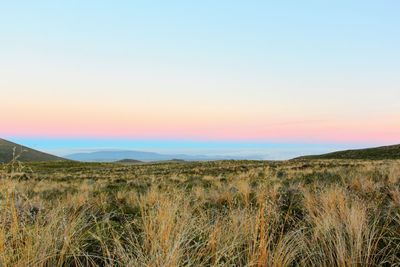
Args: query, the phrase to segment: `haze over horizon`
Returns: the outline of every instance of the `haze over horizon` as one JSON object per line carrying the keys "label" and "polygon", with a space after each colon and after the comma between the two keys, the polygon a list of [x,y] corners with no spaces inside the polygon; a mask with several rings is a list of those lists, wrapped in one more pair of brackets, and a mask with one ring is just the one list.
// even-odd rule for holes
{"label": "haze over horizon", "polygon": [[234,3],[230,1],[203,1],[199,2],[173,1],[132,2],[82,1],[55,2],[51,1],[13,1],[3,3],[0,12],[0,91],[1,95],[0,116],[0,137],[62,156],[73,152],[112,149],[138,150],[165,153],[263,155],[267,158],[280,159],[311,153],[322,153],[342,149],[394,144],[400,142],[400,36],[397,32],[400,27],[399,3],[391,1],[349,1],[293,3],[255,1],[251,3]]}
{"label": "haze over horizon", "polygon": [[325,143],[278,143],[256,142],[199,141],[177,140],[143,140],[121,139],[70,139],[48,138],[10,138],[7,140],[39,150],[62,157],[67,157],[73,154],[88,153],[106,151],[127,151],[152,152],[162,154],[176,155],[181,154],[189,156],[198,156],[222,159],[243,159],[258,160],[262,159],[267,160],[285,160],[300,156],[316,154],[321,154],[341,150],[363,148],[379,145],[364,144],[360,143],[356,144],[335,143],[329,144]]}

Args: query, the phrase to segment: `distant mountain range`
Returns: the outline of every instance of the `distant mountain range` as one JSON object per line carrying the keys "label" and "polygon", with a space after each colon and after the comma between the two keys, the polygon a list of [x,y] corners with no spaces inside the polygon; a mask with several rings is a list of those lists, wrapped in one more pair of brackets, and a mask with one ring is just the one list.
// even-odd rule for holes
{"label": "distant mountain range", "polygon": [[[6,163],[11,161],[15,155],[20,162],[31,162],[52,161],[62,161],[66,159],[49,154],[32,149],[15,143],[2,139],[0,139],[0,163]],[[15,153],[13,152],[15,148]]]}
{"label": "distant mountain range", "polygon": [[320,155],[316,155],[302,156],[294,159],[366,159],[373,160],[396,159],[400,159],[400,144],[396,145],[386,146],[371,148],[340,151]]}
{"label": "distant mountain range", "polygon": [[[155,161],[175,161],[179,160],[190,161],[224,160],[228,159],[237,160],[243,160],[249,157],[231,156],[227,156],[217,155],[213,156],[201,155],[174,154],[162,154],[153,152],[133,151],[95,151],[97,152],[79,153],[71,154],[64,157],[71,160],[90,162],[112,162],[130,159],[135,160],[146,162]],[[258,157],[259,156],[254,156],[251,158]],[[256,159],[262,159],[261,157]]]}
{"label": "distant mountain range", "polygon": [[[152,152],[134,151],[100,151],[84,153],[79,153],[68,155],[63,158],[39,151],[2,139],[0,139],[0,163],[5,163],[10,162],[13,158],[14,149],[19,161],[24,162],[58,161],[71,160],[87,162],[110,162],[131,163],[135,163],[157,161],[197,161],[220,160],[245,160],[250,158],[256,160],[262,160],[264,157],[255,155],[249,156],[203,155],[171,154],[164,154]],[[350,150],[340,151],[319,155],[302,156],[294,159],[367,159],[372,160],[395,159],[400,159],[400,144],[397,145],[385,146],[373,148]]]}

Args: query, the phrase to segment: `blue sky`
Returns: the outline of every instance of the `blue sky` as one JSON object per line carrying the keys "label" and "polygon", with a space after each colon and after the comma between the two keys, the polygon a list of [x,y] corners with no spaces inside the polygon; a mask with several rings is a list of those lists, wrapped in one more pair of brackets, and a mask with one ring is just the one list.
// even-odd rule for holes
{"label": "blue sky", "polygon": [[156,151],[173,150],[249,153],[260,150],[269,155],[280,155],[287,152],[272,152],[271,144],[278,145],[280,150],[293,149],[293,154],[361,146],[393,144],[400,142],[400,33],[400,2],[392,1],[1,1],[0,16],[0,91],[2,98],[0,109],[0,136],[21,141],[59,153],[83,149],[110,148],[141,148]]}

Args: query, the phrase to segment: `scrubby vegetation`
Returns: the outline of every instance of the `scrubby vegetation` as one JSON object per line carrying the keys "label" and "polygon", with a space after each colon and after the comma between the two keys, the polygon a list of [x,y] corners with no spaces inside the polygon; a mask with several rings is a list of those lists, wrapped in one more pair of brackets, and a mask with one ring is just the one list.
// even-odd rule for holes
{"label": "scrubby vegetation", "polygon": [[52,155],[39,151],[8,141],[0,138],[0,163],[7,163],[13,160],[17,159],[22,162],[27,162],[48,161],[64,161],[65,159]]}
{"label": "scrubby vegetation", "polygon": [[285,162],[229,161],[192,163],[182,162],[130,165],[95,163],[57,162],[53,163],[5,164],[1,166],[0,194],[0,266],[287,266],[397,266],[400,261],[400,161],[304,160]]}
{"label": "scrubby vegetation", "polygon": [[334,152],[320,155],[316,155],[304,156],[297,158],[300,159],[353,159],[376,160],[383,160],[396,159],[400,159],[400,144],[397,145],[385,146],[373,148],[360,149],[356,149],[341,151]]}

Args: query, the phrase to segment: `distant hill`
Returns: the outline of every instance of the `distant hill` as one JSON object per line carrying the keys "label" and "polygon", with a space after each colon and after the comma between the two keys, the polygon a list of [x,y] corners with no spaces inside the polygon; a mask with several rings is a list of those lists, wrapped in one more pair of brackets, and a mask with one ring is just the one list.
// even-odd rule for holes
{"label": "distant hill", "polygon": [[146,162],[157,161],[169,161],[178,159],[182,161],[196,161],[217,160],[232,159],[237,160],[246,159],[246,157],[228,156],[215,156],[197,155],[175,154],[162,154],[153,152],[133,151],[96,151],[98,152],[78,153],[64,156],[65,158],[78,161],[91,162],[114,162],[122,160],[132,159]]}
{"label": "distant hill", "polygon": [[61,161],[65,159],[49,154],[32,149],[12,142],[0,138],[0,163],[5,163],[10,162],[13,158],[13,151],[15,147],[15,155],[18,156],[19,154],[18,160],[22,162],[31,162],[54,161]]}
{"label": "distant hill", "polygon": [[185,160],[181,159],[172,159],[169,161],[180,162],[185,162]]}
{"label": "distant hill", "polygon": [[126,163],[130,164],[141,163],[143,162],[138,160],[132,159],[124,159],[116,161],[118,163]]}
{"label": "distant hill", "polygon": [[319,155],[302,156],[294,159],[366,159],[373,160],[396,159],[400,159],[400,144],[397,145],[385,146],[373,148],[359,149],[340,151]]}

